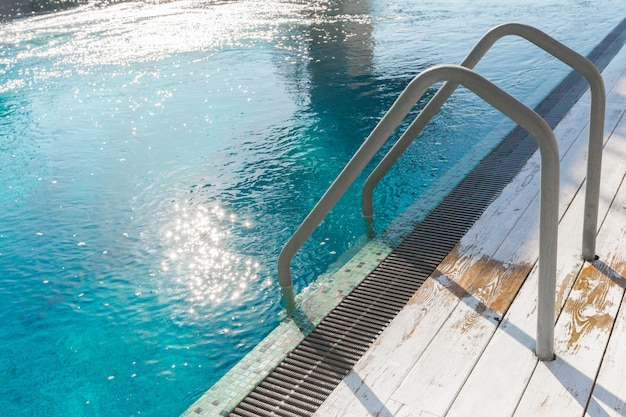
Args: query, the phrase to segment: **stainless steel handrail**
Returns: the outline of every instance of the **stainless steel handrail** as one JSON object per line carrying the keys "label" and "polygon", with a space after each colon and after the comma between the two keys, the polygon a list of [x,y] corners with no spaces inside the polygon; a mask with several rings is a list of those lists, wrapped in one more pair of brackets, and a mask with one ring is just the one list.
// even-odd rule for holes
{"label": "stainless steel handrail", "polygon": [[[597,225],[605,108],[605,89],[601,74],[593,64],[586,58],[562,44],[536,28],[518,23],[506,23],[490,30],[481,38],[460,65],[472,69],[493,45],[498,40],[509,35],[515,35],[524,38],[568,65],[583,75],[589,83],[591,92],[591,101],[586,196],[583,226],[582,258],[590,261],[595,259],[595,252]],[[365,181],[362,191],[362,211],[369,228],[373,228],[373,212],[372,197],[374,188],[431,119],[435,115],[458,86],[452,82],[447,82],[427,104]],[[368,236],[373,236],[372,232],[368,230]]]}
{"label": "stainless steel handrail", "polygon": [[429,87],[439,82],[446,81],[462,85],[470,90],[525,129],[538,141],[541,157],[541,190],[540,225],[539,287],[537,343],[536,352],[538,357],[543,360],[551,360],[554,356],[553,346],[556,267],[558,224],[559,164],[558,148],[553,132],[544,120],[532,110],[475,72],[465,67],[454,65],[439,65],[424,71],[412,80],[388,111],[283,248],[278,259],[278,274],[284,301],[288,312],[292,312],[296,309],[291,276],[290,265],[294,255],[358,176]]}

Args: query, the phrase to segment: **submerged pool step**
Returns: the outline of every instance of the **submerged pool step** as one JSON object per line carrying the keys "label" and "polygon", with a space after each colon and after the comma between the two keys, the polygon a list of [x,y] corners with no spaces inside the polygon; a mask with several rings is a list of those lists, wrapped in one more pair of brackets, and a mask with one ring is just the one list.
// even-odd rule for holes
{"label": "submerged pool step", "polygon": [[[352,368],[356,362],[478,218],[486,208],[512,179],[537,148],[535,140],[520,128],[515,128],[404,240],[380,264],[374,271],[327,316],[276,369],[269,374],[228,416],[235,417],[296,417],[311,416]],[[580,75],[571,72],[535,109],[553,128],[587,89],[587,85]],[[621,46],[626,36],[626,19],[588,55],[601,71]]]}

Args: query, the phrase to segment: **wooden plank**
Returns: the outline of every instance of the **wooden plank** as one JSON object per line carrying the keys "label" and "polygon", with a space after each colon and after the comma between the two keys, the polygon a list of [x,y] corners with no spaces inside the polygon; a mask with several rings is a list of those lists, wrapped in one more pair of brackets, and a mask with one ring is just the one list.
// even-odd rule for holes
{"label": "wooden plank", "polygon": [[[448,416],[484,415],[495,416],[509,416],[515,409],[537,361],[530,353],[534,347],[534,337],[536,326],[534,312],[536,304],[536,274],[533,274],[523,288],[474,370],[449,411]],[[613,134],[606,145],[603,173],[602,195],[600,211],[605,213],[612,198],[610,190],[614,190],[619,186],[623,172],[623,165],[617,150],[626,148],[626,144],[619,134]],[[573,266],[578,260],[577,251],[566,247],[570,245],[578,245],[579,238],[567,238],[568,228],[560,226],[559,270],[558,275],[561,279],[558,292],[557,306],[562,304],[568,288],[568,282],[572,281],[574,268],[568,273],[563,269]],[[582,198],[577,198],[569,212],[582,214]],[[568,266],[564,256],[568,252],[573,264]],[[624,129],[625,123],[623,119],[616,130]],[[610,123],[606,129],[613,130]]]}

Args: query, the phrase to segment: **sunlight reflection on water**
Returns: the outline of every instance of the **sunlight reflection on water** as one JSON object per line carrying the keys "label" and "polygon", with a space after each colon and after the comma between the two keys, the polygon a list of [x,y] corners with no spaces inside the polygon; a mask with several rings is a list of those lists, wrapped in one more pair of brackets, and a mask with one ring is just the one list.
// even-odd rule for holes
{"label": "sunlight reflection on water", "polygon": [[[259,262],[231,251],[224,242],[231,237],[230,225],[238,221],[236,214],[227,214],[219,205],[207,206],[192,206],[182,207],[178,204],[174,205],[175,216],[172,223],[163,234],[165,258],[160,264],[164,273],[176,267],[179,282],[183,280],[189,291],[190,312],[194,312],[197,306],[205,306],[209,303],[218,304],[226,300],[236,301],[252,282],[258,280]],[[248,228],[252,227],[249,221],[244,221],[243,226]]]}

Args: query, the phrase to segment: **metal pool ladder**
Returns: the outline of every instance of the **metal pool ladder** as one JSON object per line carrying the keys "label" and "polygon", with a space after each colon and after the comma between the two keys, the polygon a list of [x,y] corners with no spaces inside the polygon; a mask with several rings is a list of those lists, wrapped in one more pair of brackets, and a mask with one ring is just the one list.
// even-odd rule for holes
{"label": "metal pool ladder", "polygon": [[282,295],[288,314],[297,309],[291,278],[291,262],[293,257],[393,133],[428,88],[439,82],[446,81],[438,93],[432,98],[377,166],[365,182],[362,193],[362,211],[371,228],[373,221],[372,193],[375,186],[413,141],[459,85],[463,85],[526,130],[538,143],[541,158],[539,282],[536,354],[540,360],[554,360],[554,341],[556,266],[558,232],[559,156],[557,143],[551,128],[537,113],[477,73],[472,69],[497,40],[505,36],[514,35],[524,38],[570,66],[584,76],[590,85],[591,101],[587,179],[583,232],[582,257],[587,260],[595,260],[595,243],[597,224],[605,108],[605,90],[602,78],[596,67],[586,58],[533,27],[516,23],[508,23],[493,28],[482,37],[460,65],[441,65],[425,70],[411,81],[283,248],[278,259],[278,275]]}

